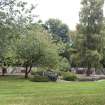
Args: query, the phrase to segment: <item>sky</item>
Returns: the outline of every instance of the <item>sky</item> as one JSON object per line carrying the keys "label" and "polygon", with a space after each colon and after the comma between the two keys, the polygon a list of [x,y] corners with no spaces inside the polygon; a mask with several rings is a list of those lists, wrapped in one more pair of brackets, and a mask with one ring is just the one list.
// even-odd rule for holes
{"label": "sky", "polygon": [[[79,13],[81,6],[80,4],[81,0],[26,0],[29,2],[35,4],[37,2],[38,5],[35,11],[36,14],[40,16],[37,18],[40,19],[45,22],[47,20],[50,18],[53,18],[60,19],[62,22],[67,24],[71,30],[75,30],[75,27],[76,25],[79,21]],[[105,10],[105,6],[104,5],[104,10]],[[105,15],[105,11],[104,12]]]}

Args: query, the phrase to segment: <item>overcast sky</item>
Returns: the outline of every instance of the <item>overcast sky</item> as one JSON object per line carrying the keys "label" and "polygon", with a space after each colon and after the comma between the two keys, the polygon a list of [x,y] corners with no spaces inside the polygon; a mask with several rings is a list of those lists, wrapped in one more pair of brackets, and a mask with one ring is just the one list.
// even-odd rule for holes
{"label": "overcast sky", "polygon": [[[75,29],[75,25],[77,24],[79,20],[79,18],[78,14],[79,16],[80,6],[81,8],[80,4],[81,0],[37,0],[38,5],[35,11],[37,12],[35,13],[39,15],[39,19],[43,20],[44,21],[48,20],[50,18],[56,18],[61,20],[65,23],[69,25],[70,29],[73,30]],[[27,0],[28,2],[32,2],[34,4],[36,0]]]}

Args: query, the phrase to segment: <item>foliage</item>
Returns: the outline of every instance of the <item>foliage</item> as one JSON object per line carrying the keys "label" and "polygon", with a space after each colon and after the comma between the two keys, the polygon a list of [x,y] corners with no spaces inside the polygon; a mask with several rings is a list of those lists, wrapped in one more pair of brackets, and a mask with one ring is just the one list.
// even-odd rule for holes
{"label": "foliage", "polygon": [[35,76],[35,75],[44,76],[44,71],[42,70],[39,71],[39,70],[35,71],[31,71],[33,72],[31,74]]}
{"label": "foliage", "polygon": [[80,13],[80,23],[77,28],[78,30],[78,36],[76,42],[75,42],[77,46],[76,46],[78,54],[78,58],[80,58],[80,62],[79,62],[80,64],[79,65],[83,67],[87,67],[89,71],[91,67],[94,67],[95,68],[100,66],[100,62],[102,58],[103,42],[103,37],[102,33],[103,25],[103,8],[104,0],[93,0],[95,1],[91,0],[82,0],[81,5],[82,3],[82,7]]}
{"label": "foliage", "polygon": [[59,65],[58,69],[61,71],[69,71],[70,67],[68,60],[65,58],[61,58],[59,61]]}
{"label": "foliage", "polygon": [[54,68],[55,66],[55,69],[58,63],[59,57],[59,56],[57,52],[57,47],[52,43],[51,39],[46,31],[45,31],[39,27],[37,28],[32,28],[32,30],[30,30],[26,36],[22,37],[16,41],[16,43],[14,45],[13,52],[14,50],[16,54],[17,64],[19,64],[27,68],[29,67],[31,69],[27,72],[28,74],[31,70],[32,66],[45,66],[49,68]]}
{"label": "foliage", "polygon": [[[97,51],[93,50],[94,51],[90,50],[87,50],[86,52],[86,56],[85,57],[87,58],[83,58],[88,60],[84,61],[84,65],[86,65],[90,64],[90,67],[100,67],[100,62],[102,58],[101,56]],[[91,61],[91,65],[90,63]]]}
{"label": "foliage", "polygon": [[64,80],[69,81],[75,81],[77,78],[78,77],[74,74],[69,72],[63,72],[62,75]]}
{"label": "foliage", "polygon": [[48,77],[49,81],[56,81],[58,78],[58,73],[53,70],[54,71],[50,70],[46,70],[46,71],[43,70],[41,71],[32,72],[32,75],[37,76]]}
{"label": "foliage", "polygon": [[32,5],[28,8],[26,8],[28,4],[25,2],[23,2],[19,0],[1,0],[0,3],[0,63],[1,67],[6,67],[11,64],[13,64],[13,62],[15,62],[13,58],[14,54],[12,56],[12,52],[10,48],[11,44],[11,42],[13,42],[22,35],[26,33],[26,27],[31,21],[33,16],[32,15],[32,11],[34,8],[34,6]]}
{"label": "foliage", "polygon": [[78,52],[74,53],[72,53],[71,58],[71,67],[79,67],[81,64],[80,53]]}
{"label": "foliage", "polygon": [[44,73],[46,74],[44,75],[48,77],[50,81],[57,81],[58,77],[58,73],[53,70],[48,70]]}
{"label": "foliage", "polygon": [[32,79],[31,77],[31,81],[34,82],[48,82],[49,80],[49,78],[44,76],[42,76],[36,75],[38,76],[35,75]]}
{"label": "foliage", "polygon": [[60,69],[62,69],[69,70],[71,66],[71,61],[72,63],[71,58],[71,56],[73,52],[73,50],[72,46],[70,42],[66,43],[61,42],[57,43],[59,54],[61,58],[60,61],[60,67],[61,65]]}
{"label": "foliage", "polygon": [[52,34],[53,39],[57,42],[61,40],[61,41],[66,42],[70,41],[69,40],[69,29],[67,25],[62,23],[63,22],[57,19],[48,19],[50,20],[46,21],[45,25],[47,30],[48,30],[48,32]]}
{"label": "foliage", "polygon": [[71,44],[70,40],[69,31],[70,31],[67,25],[63,23],[61,23],[63,22],[57,19],[49,19],[45,24],[41,23],[43,22],[39,20],[39,25],[43,26],[50,34],[52,38],[54,43],[57,43],[55,44],[59,47],[58,48],[59,55],[65,59],[65,57],[68,61],[70,67],[70,59],[71,51],[70,53]]}

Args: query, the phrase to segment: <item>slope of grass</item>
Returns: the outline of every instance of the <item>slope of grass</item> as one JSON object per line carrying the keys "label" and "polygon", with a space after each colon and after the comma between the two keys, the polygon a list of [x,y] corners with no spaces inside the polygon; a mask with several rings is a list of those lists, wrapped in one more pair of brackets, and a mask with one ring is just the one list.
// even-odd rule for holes
{"label": "slope of grass", "polygon": [[97,82],[79,82],[61,83],[37,83],[31,82],[28,80],[21,79],[14,77],[0,77],[0,105],[105,105],[105,81]]}

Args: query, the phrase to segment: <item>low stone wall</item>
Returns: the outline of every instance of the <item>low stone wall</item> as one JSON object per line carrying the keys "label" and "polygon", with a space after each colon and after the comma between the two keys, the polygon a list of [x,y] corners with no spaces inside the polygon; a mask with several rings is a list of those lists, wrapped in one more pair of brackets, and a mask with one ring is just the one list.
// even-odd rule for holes
{"label": "low stone wall", "polygon": [[91,76],[88,76],[90,77],[84,76],[78,76],[78,81],[94,81],[101,80],[105,79],[105,75],[95,75]]}

